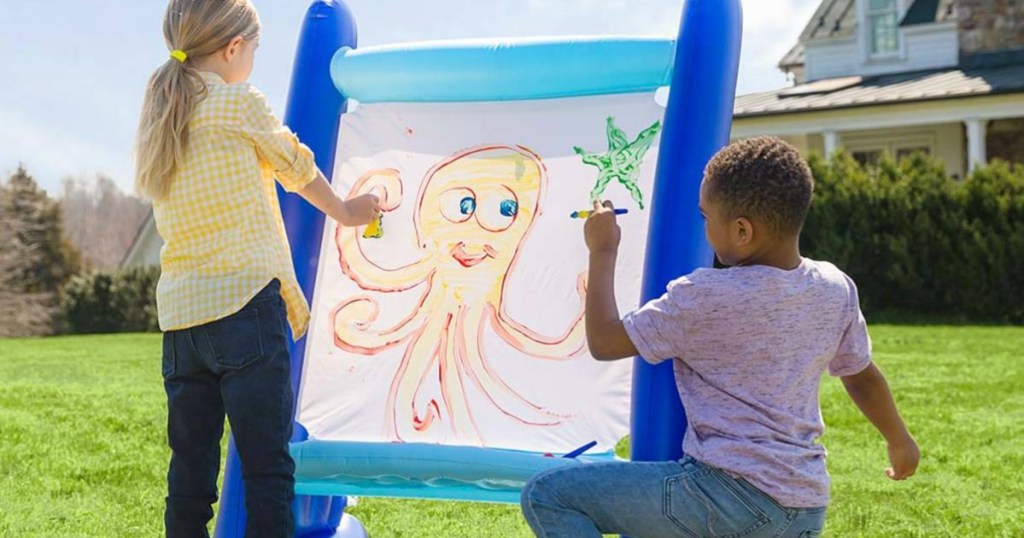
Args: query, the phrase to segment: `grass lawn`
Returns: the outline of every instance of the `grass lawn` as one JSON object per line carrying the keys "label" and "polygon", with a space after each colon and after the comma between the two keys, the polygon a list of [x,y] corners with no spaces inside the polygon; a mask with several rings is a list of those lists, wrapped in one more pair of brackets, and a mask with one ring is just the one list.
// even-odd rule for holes
{"label": "grass lawn", "polygon": [[[903,537],[1024,537],[1024,328],[877,326],[872,327],[877,362],[886,373],[907,421],[922,447],[923,459],[917,476],[904,483],[892,483],[882,475],[886,462],[885,446],[843,393],[838,380],[826,379],[822,391],[822,409],[829,429],[823,441],[830,450],[829,467],[833,477],[833,500],[826,530],[827,536]],[[161,535],[165,468],[169,453],[165,446],[165,413],[159,362],[159,337],[154,335],[126,335],[0,341],[0,537],[148,537]],[[490,505],[363,498],[353,512],[376,537],[506,537],[530,535],[516,507]]]}

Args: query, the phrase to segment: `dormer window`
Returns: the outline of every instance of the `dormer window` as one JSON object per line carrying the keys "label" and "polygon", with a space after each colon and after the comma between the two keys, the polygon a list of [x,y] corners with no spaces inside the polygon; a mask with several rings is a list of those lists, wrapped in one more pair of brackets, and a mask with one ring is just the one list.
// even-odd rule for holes
{"label": "dormer window", "polygon": [[895,54],[899,51],[898,16],[898,0],[866,0],[868,4],[867,20],[869,32],[870,50],[872,56],[883,56]]}

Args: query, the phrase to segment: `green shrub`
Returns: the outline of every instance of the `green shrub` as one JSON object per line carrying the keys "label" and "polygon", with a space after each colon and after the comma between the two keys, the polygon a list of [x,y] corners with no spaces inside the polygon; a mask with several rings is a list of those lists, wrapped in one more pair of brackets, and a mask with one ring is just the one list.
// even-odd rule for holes
{"label": "green shrub", "polygon": [[73,334],[86,334],[132,332],[158,332],[155,292],[159,274],[159,268],[135,268],[111,272],[92,272],[74,276],[64,289],[62,307],[66,331]]}
{"label": "green shrub", "polygon": [[816,193],[802,239],[804,255],[834,262],[857,282],[863,306],[866,312],[908,314],[919,317],[961,321],[1024,322],[1024,167],[998,163],[979,169],[963,182],[952,181],[939,163],[920,155],[897,163],[886,159],[875,169],[866,170],[842,152],[827,161],[819,157],[808,159],[817,182]]}

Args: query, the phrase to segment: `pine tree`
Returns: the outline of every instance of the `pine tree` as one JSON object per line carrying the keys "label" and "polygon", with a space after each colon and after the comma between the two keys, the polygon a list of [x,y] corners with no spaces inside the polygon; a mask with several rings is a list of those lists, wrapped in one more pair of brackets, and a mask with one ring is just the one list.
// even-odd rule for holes
{"label": "pine tree", "polygon": [[15,275],[13,284],[27,293],[58,293],[71,276],[79,272],[81,265],[81,256],[73,246],[65,239],[60,204],[49,197],[23,167],[19,166],[18,170],[11,176],[4,187],[6,191],[0,211],[19,223],[17,237],[20,243],[36,252],[35,263],[22,265],[22,274]]}
{"label": "pine tree", "polygon": [[53,300],[44,293],[27,293],[19,281],[29,268],[39,263],[39,253],[22,242],[19,236],[24,230],[24,226],[11,212],[7,211],[9,192],[0,184],[0,337],[34,336],[50,332],[53,309],[47,305]]}

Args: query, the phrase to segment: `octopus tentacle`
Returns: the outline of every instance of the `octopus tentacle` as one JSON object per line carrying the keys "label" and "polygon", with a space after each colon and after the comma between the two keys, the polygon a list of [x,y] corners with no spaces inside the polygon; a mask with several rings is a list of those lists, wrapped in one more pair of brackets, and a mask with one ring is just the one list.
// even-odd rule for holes
{"label": "octopus tentacle", "polygon": [[554,360],[567,360],[582,354],[586,349],[585,326],[583,320],[585,311],[586,275],[581,273],[577,281],[577,290],[581,298],[580,311],[564,335],[556,337],[544,336],[515,321],[505,312],[503,303],[499,301],[499,305],[488,304],[488,313],[495,331],[507,343],[520,351],[541,359]]}
{"label": "octopus tentacle", "polygon": [[458,339],[457,353],[460,361],[470,378],[492,403],[504,414],[524,424],[543,426],[557,425],[566,418],[551,412],[532,402],[510,387],[492,368],[483,351],[483,340],[487,318],[483,308],[474,308],[461,314],[456,326],[456,335]]}
{"label": "octopus tentacle", "polygon": [[475,444],[484,444],[466,397],[464,379],[467,373],[466,368],[459,358],[461,337],[459,327],[461,320],[465,315],[465,307],[459,307],[456,320],[449,319],[445,333],[444,354],[440,362],[441,367],[439,372],[443,397],[450,416],[454,433],[458,436],[460,441]]}
{"label": "octopus tentacle", "polygon": [[407,317],[391,327],[378,330],[370,328],[379,316],[380,307],[376,299],[367,295],[353,297],[338,305],[330,314],[332,322],[334,344],[339,348],[349,352],[364,355],[373,355],[402,343],[424,326],[434,303],[438,302],[431,295],[432,281],[428,281],[430,285],[424,292],[418,304]]}
{"label": "octopus tentacle", "polygon": [[428,401],[422,415],[418,412],[416,397],[427,377],[425,373],[432,370],[443,348],[435,336],[444,332],[443,320],[434,318],[413,335],[394,377],[386,401],[384,434],[400,441],[404,440],[402,431],[411,426],[418,431],[422,431],[437,418],[437,404],[435,400]]}
{"label": "octopus tentacle", "polygon": [[[370,260],[362,249],[361,238],[357,227],[342,226],[338,225],[335,234],[335,239],[342,271],[361,288],[365,290],[387,292],[404,291],[413,287],[430,277],[436,270],[435,260],[430,255],[408,265],[397,268],[385,268]],[[393,169],[380,169],[367,172],[354,184],[349,196],[354,196],[366,193],[376,193],[381,199],[381,209],[387,213],[394,210],[400,206],[403,195],[403,185],[398,171]]]}

